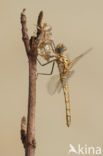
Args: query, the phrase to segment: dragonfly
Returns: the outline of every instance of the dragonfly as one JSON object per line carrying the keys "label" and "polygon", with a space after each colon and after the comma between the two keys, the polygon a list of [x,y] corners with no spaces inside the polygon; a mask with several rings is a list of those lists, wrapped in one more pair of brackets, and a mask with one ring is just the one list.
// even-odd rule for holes
{"label": "dragonfly", "polygon": [[[89,49],[83,53],[72,60],[70,60],[68,56],[64,53],[67,49],[65,45],[60,43],[55,47],[54,54],[55,55],[51,55],[50,58],[54,58],[53,59],[49,61],[44,64],[41,63],[39,59],[37,59],[38,63],[42,66],[48,65],[49,64],[53,62],[52,68],[50,73],[37,73],[37,77],[39,75],[52,75],[53,73],[55,63],[56,61],[59,70],[59,74],[57,77],[56,75],[51,78],[48,84],[48,90],[51,95],[53,95],[56,91],[60,92],[61,88],[63,89],[65,101],[66,113],[66,123],[67,127],[69,127],[71,123],[71,115],[70,102],[69,89],[68,78],[69,78],[73,75],[74,71],[75,70],[71,70],[74,65],[84,56],[92,50],[92,48]],[[52,87],[54,86],[54,88]],[[54,82],[54,85],[53,84]]]}

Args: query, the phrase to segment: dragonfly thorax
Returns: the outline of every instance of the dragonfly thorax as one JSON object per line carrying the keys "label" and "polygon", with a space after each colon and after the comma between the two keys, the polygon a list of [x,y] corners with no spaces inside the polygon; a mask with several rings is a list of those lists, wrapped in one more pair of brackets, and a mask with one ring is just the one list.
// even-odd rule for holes
{"label": "dragonfly thorax", "polygon": [[63,74],[69,74],[69,70],[68,70],[70,63],[70,62],[69,58],[65,55],[58,55],[57,58],[57,62],[60,73],[61,74],[65,75]]}

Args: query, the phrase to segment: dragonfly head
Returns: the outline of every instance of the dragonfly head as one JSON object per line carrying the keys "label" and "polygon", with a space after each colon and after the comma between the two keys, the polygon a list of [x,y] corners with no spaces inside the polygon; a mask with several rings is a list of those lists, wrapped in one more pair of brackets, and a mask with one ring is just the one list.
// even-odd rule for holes
{"label": "dragonfly head", "polygon": [[56,47],[55,51],[57,51],[55,52],[61,54],[63,52],[67,50],[67,49],[64,44],[59,43]]}

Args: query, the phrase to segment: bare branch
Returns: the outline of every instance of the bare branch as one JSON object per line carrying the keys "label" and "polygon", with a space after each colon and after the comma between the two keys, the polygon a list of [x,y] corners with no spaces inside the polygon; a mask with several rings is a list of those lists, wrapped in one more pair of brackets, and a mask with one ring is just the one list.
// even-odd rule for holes
{"label": "bare branch", "polygon": [[42,10],[39,14],[37,22],[37,38],[38,38],[41,32],[42,31],[38,28],[41,28],[41,25],[43,17],[43,12]]}
{"label": "bare branch", "polygon": [[[36,64],[38,52],[37,47],[38,49],[39,40],[38,38],[41,32],[40,29],[37,28],[37,36],[31,36],[30,41],[28,36],[26,22],[25,10],[24,8],[21,14],[21,18],[22,32],[22,37],[25,47],[29,62],[29,88],[28,105],[27,123],[27,125],[26,124],[26,118],[24,117],[22,118],[21,123],[21,139],[25,149],[25,156],[34,156],[36,146],[35,135],[35,116],[36,98]],[[42,20],[43,16],[43,12],[41,11],[38,17],[38,18],[37,24],[40,28]],[[27,127],[27,131],[26,128],[26,126]]]}
{"label": "bare branch", "polygon": [[27,55],[30,51],[29,38],[27,31],[28,31],[26,24],[26,17],[25,13],[26,9],[23,9],[22,13],[21,14],[21,18],[22,32],[22,37],[25,47]]}

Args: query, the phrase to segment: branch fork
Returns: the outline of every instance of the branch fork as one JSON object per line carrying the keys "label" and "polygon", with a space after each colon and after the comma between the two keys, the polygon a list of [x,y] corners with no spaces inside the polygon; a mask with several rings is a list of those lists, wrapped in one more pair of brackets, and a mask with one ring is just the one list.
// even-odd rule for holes
{"label": "branch fork", "polygon": [[25,149],[25,156],[34,156],[36,146],[35,135],[35,115],[36,97],[36,63],[38,52],[37,47],[38,49],[39,39],[39,35],[41,34],[41,30],[39,29],[41,26],[41,24],[43,16],[43,12],[41,11],[39,14],[37,22],[37,33],[36,36],[31,36],[31,37],[29,40],[27,25],[26,26],[27,20],[26,22],[26,17],[25,13],[26,9],[23,9],[22,14],[21,12],[21,17],[22,35],[22,40],[23,40],[26,52],[29,62],[29,87],[28,104],[28,108],[27,123],[26,121],[26,117],[23,117],[21,121],[21,139]]}

